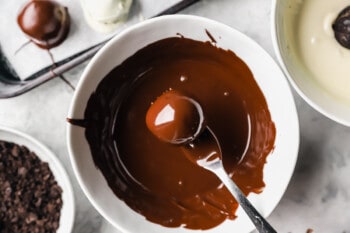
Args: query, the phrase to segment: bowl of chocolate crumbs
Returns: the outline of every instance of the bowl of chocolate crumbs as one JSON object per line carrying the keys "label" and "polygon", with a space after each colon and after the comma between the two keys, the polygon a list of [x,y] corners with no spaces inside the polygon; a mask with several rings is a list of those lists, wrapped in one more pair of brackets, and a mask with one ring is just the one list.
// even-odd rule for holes
{"label": "bowl of chocolate crumbs", "polygon": [[67,174],[60,162],[52,152],[35,139],[25,134],[18,131],[0,126],[0,233],[32,232],[35,233],[68,233],[72,231],[75,208],[73,191]]}

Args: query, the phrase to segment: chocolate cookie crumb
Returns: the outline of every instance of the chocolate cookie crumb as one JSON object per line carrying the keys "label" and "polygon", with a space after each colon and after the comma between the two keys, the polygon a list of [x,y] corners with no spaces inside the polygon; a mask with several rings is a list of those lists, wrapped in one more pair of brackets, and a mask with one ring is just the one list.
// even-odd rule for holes
{"label": "chocolate cookie crumb", "polygon": [[37,155],[24,146],[17,145],[17,144],[0,140],[0,233],[32,232],[35,233],[55,233],[59,226],[60,212],[63,204],[61,196],[62,192],[61,188],[57,183],[47,163],[40,160]]}
{"label": "chocolate cookie crumb", "polygon": [[347,7],[341,11],[332,26],[332,29],[333,27],[335,37],[339,44],[348,49],[350,49],[350,6]]}

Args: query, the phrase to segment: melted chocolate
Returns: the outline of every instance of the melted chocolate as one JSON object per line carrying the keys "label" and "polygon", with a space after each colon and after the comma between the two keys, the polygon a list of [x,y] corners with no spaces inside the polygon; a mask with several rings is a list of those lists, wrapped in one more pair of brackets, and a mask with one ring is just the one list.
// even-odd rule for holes
{"label": "melted chocolate", "polygon": [[100,83],[88,102],[85,113],[85,134],[90,146],[94,162],[101,171],[115,194],[134,210],[143,215],[150,221],[169,227],[184,227],[194,229],[206,229],[214,227],[227,219],[233,219],[238,205],[235,200],[214,174],[198,166],[185,157],[186,153],[182,146],[178,146],[158,140],[148,129],[145,122],[145,116],[152,102],[165,91],[171,89],[185,93],[198,102],[202,108],[206,119],[206,124],[212,131],[221,146],[223,162],[226,170],[246,195],[251,192],[260,193],[265,185],[263,179],[263,170],[268,154],[273,150],[276,131],[270,115],[266,101],[251,72],[245,63],[231,51],[227,51],[216,47],[212,43],[195,41],[190,39],[173,37],[161,40],[144,47],[110,72]]}
{"label": "melted chocolate", "polygon": [[49,49],[58,45],[64,41],[68,34],[70,26],[70,20],[67,8],[54,1],[48,0],[32,0],[27,3],[20,12],[17,19],[18,24],[23,32],[37,45],[42,48]]}
{"label": "melted chocolate", "polygon": [[202,110],[199,104],[192,99],[174,90],[169,90],[158,97],[148,110],[146,116],[146,124],[149,130],[157,137],[165,142],[176,144],[183,144],[191,141],[200,134],[203,129],[204,123],[204,118]]}
{"label": "melted chocolate", "polygon": [[165,142],[175,144],[183,147],[183,150],[188,159],[194,163],[202,167],[208,165],[213,161],[222,160],[220,147],[216,137],[210,129],[205,124],[203,111],[200,105],[194,100],[174,90],[169,90],[158,97],[154,103],[152,103],[146,114],[146,124],[149,130],[159,139]]}
{"label": "melted chocolate", "polygon": [[182,147],[183,151],[188,159],[194,163],[202,167],[205,167],[211,163],[222,159],[221,153],[222,153],[220,148],[219,143],[216,137],[213,133],[209,128],[205,128],[204,130],[196,139]]}

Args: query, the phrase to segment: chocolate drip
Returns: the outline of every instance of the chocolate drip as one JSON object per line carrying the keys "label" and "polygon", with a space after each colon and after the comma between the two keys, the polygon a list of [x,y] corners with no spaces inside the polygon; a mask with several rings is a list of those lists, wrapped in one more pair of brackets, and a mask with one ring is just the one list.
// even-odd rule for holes
{"label": "chocolate drip", "polygon": [[86,128],[87,124],[86,120],[82,119],[75,119],[67,118],[67,120],[66,118],[67,122],[73,125],[79,126],[85,128]]}

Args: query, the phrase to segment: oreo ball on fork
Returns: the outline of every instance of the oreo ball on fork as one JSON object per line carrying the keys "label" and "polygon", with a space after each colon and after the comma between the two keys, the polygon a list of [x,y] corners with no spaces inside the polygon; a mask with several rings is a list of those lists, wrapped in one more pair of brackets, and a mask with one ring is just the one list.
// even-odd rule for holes
{"label": "oreo ball on fork", "polygon": [[53,47],[57,46],[65,40],[68,34],[70,26],[70,19],[67,7],[63,6],[55,1],[49,0],[31,0],[23,7],[18,16],[17,19],[18,24],[21,29],[30,39],[33,42],[40,47],[45,49],[49,49]]}

